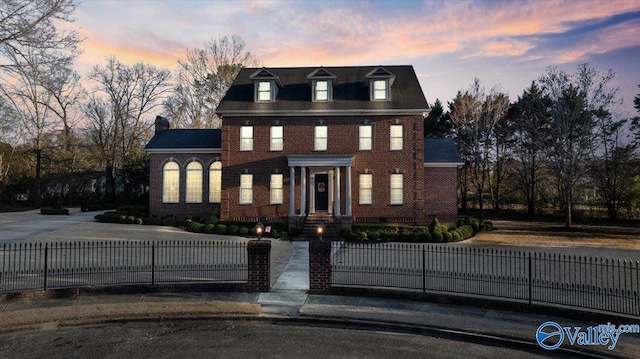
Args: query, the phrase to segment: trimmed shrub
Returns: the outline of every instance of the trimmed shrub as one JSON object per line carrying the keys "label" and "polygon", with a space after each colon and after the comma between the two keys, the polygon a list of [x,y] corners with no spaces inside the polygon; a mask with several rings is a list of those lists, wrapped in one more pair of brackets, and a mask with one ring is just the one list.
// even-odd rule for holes
{"label": "trimmed shrub", "polygon": [[488,231],[492,230],[494,229],[494,225],[492,221],[490,220],[485,220],[483,223]]}
{"label": "trimmed shrub", "polygon": [[448,232],[443,232],[442,234],[444,243],[445,242],[451,242],[453,241],[453,237],[452,233]]}
{"label": "trimmed shrub", "polygon": [[380,237],[380,236],[379,232],[373,231],[368,233],[367,234],[367,239],[372,240],[370,241],[375,241],[379,239]]}
{"label": "trimmed shrub", "polygon": [[204,232],[208,234],[211,234],[215,233],[215,225],[211,224],[205,224],[204,227]]}
{"label": "trimmed shrub", "polygon": [[219,221],[218,217],[214,214],[210,214],[204,219],[204,223],[207,224],[214,224],[214,225],[218,223]]}
{"label": "trimmed shrub", "polygon": [[340,237],[346,240],[353,240],[354,234],[351,228],[349,227],[344,227],[340,229],[340,234],[339,232]]}
{"label": "trimmed shrub", "polygon": [[273,228],[270,233],[269,236],[271,238],[279,238],[279,232],[274,228]]}
{"label": "trimmed shrub", "polygon": [[219,224],[215,226],[215,233],[218,234],[226,234],[227,228],[227,226],[223,224]]}
{"label": "trimmed shrub", "polygon": [[194,222],[193,223],[193,232],[198,233],[204,233],[204,229],[205,225],[200,223]]}
{"label": "trimmed shrub", "polygon": [[247,236],[249,232],[249,229],[246,227],[240,227],[239,231],[239,235],[243,236]]}
{"label": "trimmed shrub", "polygon": [[239,231],[239,226],[235,225],[232,225],[228,227],[227,232],[230,235],[236,235]]}
{"label": "trimmed shrub", "polygon": [[432,232],[432,237],[434,242],[439,243],[443,242],[443,237],[442,233],[438,232],[434,232],[433,234]]}
{"label": "trimmed shrub", "polygon": [[145,223],[144,222],[142,218],[136,218],[135,220],[135,224],[141,225]]}
{"label": "trimmed shrub", "polygon": [[357,236],[359,240],[363,241],[366,240],[368,236],[367,237],[367,232],[362,231],[358,231],[360,232],[357,232]]}
{"label": "trimmed shrub", "polygon": [[175,223],[175,219],[171,217],[167,217],[162,219],[162,225],[165,226],[173,226]]}
{"label": "trimmed shrub", "polygon": [[428,232],[424,232],[420,233],[419,242],[425,243],[430,242],[432,241],[432,237],[430,233],[427,231]]}
{"label": "trimmed shrub", "polygon": [[283,240],[287,240],[288,238],[288,233],[284,231],[280,233],[280,238]]}

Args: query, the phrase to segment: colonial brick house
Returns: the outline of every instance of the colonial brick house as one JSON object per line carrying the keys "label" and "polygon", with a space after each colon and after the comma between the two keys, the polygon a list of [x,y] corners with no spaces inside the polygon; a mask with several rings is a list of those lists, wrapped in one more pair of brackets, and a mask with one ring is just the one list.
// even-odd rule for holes
{"label": "colonial brick house", "polygon": [[433,215],[444,221],[457,217],[457,167],[463,163],[452,140],[443,138],[423,139],[423,121],[429,109],[413,68],[409,66],[362,66],[357,67],[247,68],[241,70],[217,109],[223,123],[222,130],[170,130],[168,121],[160,117],[156,121],[156,134],[146,147],[151,157],[151,214],[185,216],[219,211],[220,219],[288,221],[290,225],[299,226],[310,216],[319,216],[338,225],[346,225],[356,222],[376,222],[426,224]]}

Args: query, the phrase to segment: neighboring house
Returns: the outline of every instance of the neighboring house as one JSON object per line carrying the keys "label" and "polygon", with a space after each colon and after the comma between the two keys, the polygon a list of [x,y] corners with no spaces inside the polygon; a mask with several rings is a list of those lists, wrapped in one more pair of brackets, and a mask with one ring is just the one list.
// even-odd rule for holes
{"label": "neighboring house", "polygon": [[221,219],[256,221],[261,218],[288,222],[299,227],[309,215],[318,215],[341,226],[357,222],[374,222],[426,224],[434,215],[445,222],[457,218],[457,167],[463,163],[451,139],[423,139],[423,120],[430,110],[412,66],[364,66],[360,67],[248,68],[241,70],[216,111],[223,121],[222,130],[171,130],[167,121],[159,116],[156,122],[156,134],[146,147],[151,156],[150,214],[185,216],[219,211]]}

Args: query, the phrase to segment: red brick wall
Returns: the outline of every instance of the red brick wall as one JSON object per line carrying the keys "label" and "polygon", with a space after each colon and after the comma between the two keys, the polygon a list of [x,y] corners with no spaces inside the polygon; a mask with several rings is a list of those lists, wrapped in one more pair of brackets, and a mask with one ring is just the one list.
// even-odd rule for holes
{"label": "red brick wall", "polygon": [[[210,164],[220,159],[220,154],[210,153],[151,153],[150,158],[150,190],[149,207],[150,215],[172,215],[180,218],[184,218],[195,215],[206,215],[212,212],[218,213],[220,206],[219,204],[209,203],[209,182],[208,177]],[[179,203],[162,203],[162,171],[164,164],[171,160],[177,162],[180,167],[180,190]],[[186,187],[186,166],[193,160],[199,161],[203,167],[203,203],[185,203]]]}
{"label": "red brick wall", "polygon": [[425,210],[427,217],[431,215],[436,215],[440,222],[457,220],[457,167],[432,167],[424,166],[425,190]]}
{"label": "red brick wall", "polygon": [[[325,117],[241,118],[225,117],[222,134],[223,194],[221,218],[230,218],[287,217],[289,213],[289,168],[286,156],[292,154],[328,154],[355,155],[351,174],[352,212],[354,218],[402,218],[419,219],[426,218],[424,210],[423,131],[423,116],[353,116],[349,117]],[[397,170],[404,175],[404,206],[390,205],[390,175]],[[373,205],[359,205],[359,173],[373,173]],[[240,173],[253,173],[253,205],[239,205],[239,185]],[[284,180],[284,199],[281,205],[270,205],[270,177],[271,173],[282,173]],[[390,124],[402,124],[404,132],[404,149],[400,151],[389,151],[389,134]],[[366,121],[373,126],[373,151],[359,151],[359,126]],[[270,152],[270,127],[277,122],[284,127],[284,151]],[[324,151],[314,151],[314,127],[317,123],[328,126],[328,149]],[[240,152],[240,128],[246,121],[253,126],[253,152]],[[345,214],[346,191],[346,167],[341,169],[341,215]],[[300,168],[296,169],[296,214],[300,206]],[[312,194],[307,193],[307,205]]]}

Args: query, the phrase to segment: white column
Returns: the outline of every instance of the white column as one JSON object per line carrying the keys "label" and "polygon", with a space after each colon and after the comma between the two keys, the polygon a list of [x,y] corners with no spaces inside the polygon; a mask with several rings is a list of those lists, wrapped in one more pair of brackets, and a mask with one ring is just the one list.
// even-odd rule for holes
{"label": "white column", "polygon": [[316,191],[315,175],[311,169],[309,172],[309,188],[314,190],[310,191],[309,202],[309,214],[315,213],[315,189]]}
{"label": "white column", "polygon": [[306,215],[305,214],[306,204],[306,167],[302,166],[301,169],[301,181],[300,179],[301,187],[301,206],[299,215],[302,216]]}
{"label": "white column", "polygon": [[294,217],[295,215],[295,167],[291,165],[290,170],[290,179],[289,198],[290,196],[289,204],[290,208],[289,209],[289,217]]}
{"label": "white column", "polygon": [[350,217],[352,214],[352,207],[351,209],[352,204],[351,183],[351,166],[347,166],[349,167],[346,167],[346,180],[345,199],[345,203],[346,211],[345,215]]}
{"label": "white column", "polygon": [[335,167],[335,199],[334,216],[339,217],[340,217],[340,167]]}

